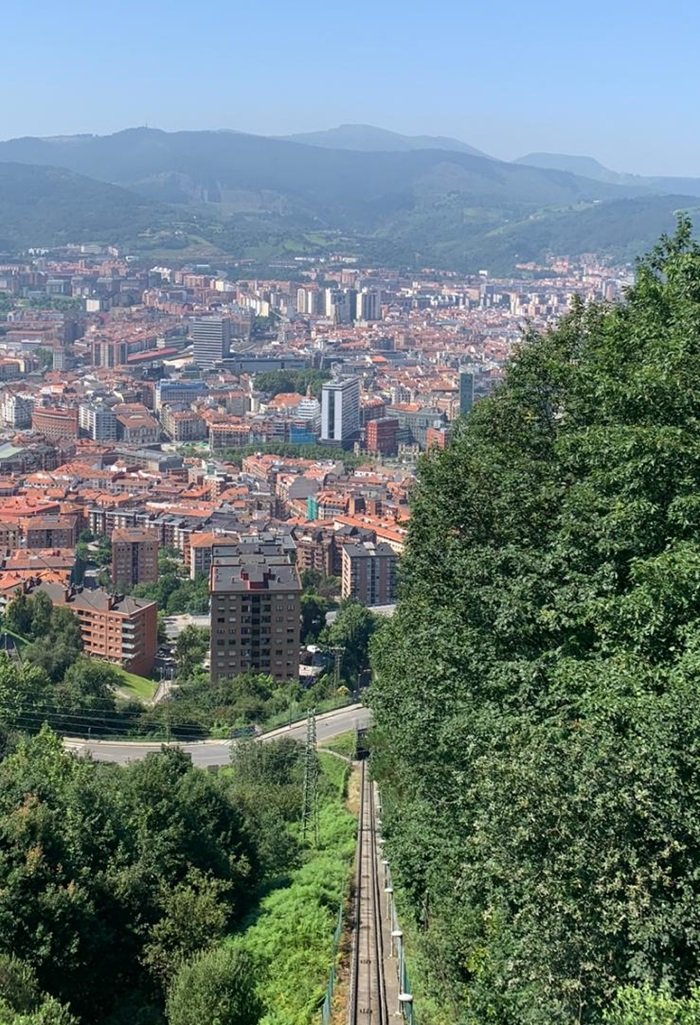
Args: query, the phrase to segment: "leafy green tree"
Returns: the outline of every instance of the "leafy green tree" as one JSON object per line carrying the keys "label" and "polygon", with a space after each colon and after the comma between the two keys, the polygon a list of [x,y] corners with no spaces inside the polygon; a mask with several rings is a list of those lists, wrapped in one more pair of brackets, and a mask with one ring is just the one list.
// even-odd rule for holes
{"label": "leafy green tree", "polygon": [[304,643],[309,644],[316,641],[325,627],[325,616],[330,604],[319,595],[308,591],[302,594],[301,602],[302,627],[301,632]]}
{"label": "leafy green tree", "polygon": [[372,639],[375,770],[382,784],[386,847],[420,934],[420,952],[431,994],[459,1025],[597,1025],[612,1005],[618,1020],[664,1020],[663,998],[636,995],[615,1006],[618,990],[668,993],[671,1001],[687,1001],[700,976],[700,822],[695,813],[700,794],[695,765],[700,733],[700,436],[697,430],[700,368],[700,251],[685,221],[639,265],[635,286],[618,306],[574,304],[571,314],[551,333],[526,335],[500,386],[459,425],[450,449],[423,458],[415,491],[397,613]]}
{"label": "leafy green tree", "polygon": [[77,1020],[67,1009],[50,996],[41,993],[35,972],[29,965],[10,955],[0,954],[0,1025],[78,1025]]}
{"label": "leafy green tree", "polygon": [[54,687],[54,698],[56,705],[56,718],[54,726],[68,733],[113,732],[117,709],[115,694],[122,682],[122,677],[115,667],[80,656],[65,672],[63,679]]}
{"label": "leafy green tree", "polygon": [[61,679],[66,671],[77,659],[82,649],[82,636],[78,618],[71,609],[63,606],[51,608],[45,630],[41,635],[37,632],[44,627],[47,595],[40,593],[30,601],[33,612],[32,628],[33,642],[24,649],[24,657],[31,662],[44,670],[52,680],[57,681]]}
{"label": "leafy green tree", "polygon": [[4,618],[7,628],[11,631],[23,637],[28,637],[31,633],[33,617],[33,612],[29,597],[23,592],[19,592],[8,604],[6,609]]}
{"label": "leafy green tree", "polygon": [[98,539],[97,547],[94,551],[94,560],[98,566],[105,568],[110,568],[112,561],[112,550],[111,539],[106,535],[101,535]]}
{"label": "leafy green tree", "polygon": [[194,869],[189,871],[184,881],[174,888],[164,887],[159,899],[161,916],[151,929],[144,948],[143,961],[155,980],[165,988],[184,961],[224,938],[229,915],[227,901],[227,885]]}
{"label": "leafy green tree", "polygon": [[31,619],[30,636],[35,640],[45,641],[51,630],[54,611],[53,605],[48,595],[44,592],[39,591],[30,601],[31,609]]}
{"label": "leafy green tree", "polygon": [[10,1008],[17,1012],[25,1012],[31,1010],[39,1000],[39,987],[35,972],[30,966],[11,955],[5,954],[0,954],[0,1000]]}
{"label": "leafy green tree", "polygon": [[14,662],[7,658],[0,658],[0,722],[10,729],[29,730],[38,729],[46,717],[45,709],[52,706],[51,681],[43,670],[25,661],[21,663]]}
{"label": "leafy green tree", "polygon": [[255,966],[250,955],[240,947],[227,945],[204,952],[180,969],[168,994],[167,1015],[169,1025],[200,1025],[204,1022],[215,1022],[219,1025],[256,1025],[263,1010],[255,992]]}
{"label": "leafy green tree", "polygon": [[209,648],[209,630],[188,624],[178,635],[175,646],[175,656],[177,663],[178,678],[184,680],[188,679],[196,668],[200,667],[203,659]]}
{"label": "leafy green tree", "polygon": [[346,599],[342,603],[332,624],[320,633],[320,642],[330,648],[337,647],[343,649],[341,668],[342,676],[351,686],[355,686],[359,673],[369,666],[369,646],[371,639],[381,624],[380,618],[354,599]]}
{"label": "leafy green tree", "polygon": [[43,999],[41,1003],[32,1010],[26,1013],[13,1011],[11,1008],[5,1007],[0,999],[0,1025],[79,1025],[78,1019],[72,1015],[66,1006],[62,1005],[52,997],[48,996]]}
{"label": "leafy green tree", "polygon": [[[170,748],[126,769],[101,765],[66,755],[57,736],[45,729],[31,740],[21,739],[16,750],[0,763],[0,955],[17,957],[35,970],[39,989],[66,1004],[87,1023],[120,1020],[113,1015],[126,994],[142,994],[143,1012],[134,1013],[132,1021],[151,1022],[153,996],[183,956],[231,930],[247,911],[259,880],[260,861],[243,812],[225,781],[195,769],[183,753]],[[4,974],[19,993],[23,975],[10,971],[0,956],[0,998]],[[32,1006],[27,1013],[58,1013],[53,1003],[47,1009]]]}
{"label": "leafy green tree", "polygon": [[618,992],[613,1007],[603,1015],[604,1025],[697,1025],[700,1020],[700,996],[695,989],[688,998],[675,999],[666,992],[655,992],[647,988],[640,990],[626,988]]}

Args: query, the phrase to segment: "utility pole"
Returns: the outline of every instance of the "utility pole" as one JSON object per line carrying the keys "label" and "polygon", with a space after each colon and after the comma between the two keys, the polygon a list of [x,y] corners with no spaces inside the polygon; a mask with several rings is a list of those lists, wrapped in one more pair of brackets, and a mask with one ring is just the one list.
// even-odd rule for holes
{"label": "utility pole", "polygon": [[302,840],[313,837],[314,846],[318,846],[319,840],[318,780],[318,761],[316,747],[316,716],[315,709],[308,711],[307,720],[304,771],[302,820]]}
{"label": "utility pole", "polygon": [[345,647],[340,646],[331,648],[331,651],[333,655],[334,663],[334,684],[336,693],[340,687],[342,659],[345,651]]}

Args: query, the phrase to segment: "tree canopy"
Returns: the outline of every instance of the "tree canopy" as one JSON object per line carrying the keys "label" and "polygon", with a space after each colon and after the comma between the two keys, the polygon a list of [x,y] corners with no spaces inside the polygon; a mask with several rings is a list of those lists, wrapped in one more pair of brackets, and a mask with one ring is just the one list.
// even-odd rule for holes
{"label": "tree canopy", "polygon": [[386,845],[420,932],[419,954],[429,989],[459,1025],[569,1025],[573,1023],[697,1021],[682,1003],[673,1018],[642,994],[664,992],[671,1001],[688,1001],[700,971],[700,582],[700,250],[683,220],[674,238],[666,238],[639,265],[636,283],[621,304],[576,306],[557,328],[543,335],[528,334],[494,395],[475,406],[446,452],[428,454],[419,467],[398,611],[374,641],[377,768],[384,791]]}

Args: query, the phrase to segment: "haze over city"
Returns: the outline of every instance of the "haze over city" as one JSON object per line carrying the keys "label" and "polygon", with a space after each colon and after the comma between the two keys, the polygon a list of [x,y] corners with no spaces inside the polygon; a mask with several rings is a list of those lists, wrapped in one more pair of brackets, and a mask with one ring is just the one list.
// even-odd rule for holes
{"label": "haze over city", "polygon": [[14,99],[0,114],[0,138],[110,132],[143,124],[164,129],[229,129],[271,135],[317,130],[343,123],[367,123],[406,133],[454,136],[496,157],[510,160],[534,151],[591,155],[616,170],[648,174],[691,175],[700,173],[700,141],[687,128],[696,116],[694,77],[700,10],[688,0],[674,4],[672,11],[646,4],[593,2],[573,7],[548,0],[527,3],[505,0],[496,7],[453,0],[442,5],[359,2],[347,9],[310,1],[291,9],[280,0],[261,7],[205,1],[195,7],[183,0],[121,3],[118,11],[82,0],[59,4],[41,0],[32,5],[12,4],[3,12],[6,46],[0,76]]}

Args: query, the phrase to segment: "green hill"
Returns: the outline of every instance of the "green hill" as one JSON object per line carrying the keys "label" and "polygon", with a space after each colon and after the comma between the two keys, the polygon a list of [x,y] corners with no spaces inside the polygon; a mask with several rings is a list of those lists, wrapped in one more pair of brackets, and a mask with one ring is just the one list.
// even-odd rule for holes
{"label": "green hill", "polygon": [[32,166],[16,163],[0,163],[0,251],[13,251],[18,248],[85,242],[117,243],[133,239],[141,232],[163,230],[174,221],[168,209],[148,201],[123,188],[97,181],[59,168]]}
{"label": "green hill", "polygon": [[694,208],[697,200],[674,196],[652,196],[647,189],[598,181],[565,171],[502,162],[469,153],[435,149],[364,152],[329,148],[232,132],[164,132],[144,127],[110,135],[17,139],[1,143],[0,243],[6,249],[79,241],[107,241],[132,245],[138,250],[190,253],[190,242],[208,255],[225,254],[264,262],[296,254],[321,255],[341,248],[368,261],[397,266],[439,266],[468,271],[508,272],[516,263],[543,259],[548,253],[569,254],[592,251],[622,260],[673,226],[673,210]]}
{"label": "green hill", "polygon": [[226,213],[257,211],[261,213],[312,215],[332,227],[371,228],[396,212],[449,195],[461,195],[477,206],[524,204],[535,207],[617,197],[621,192],[614,187],[563,172],[504,163],[469,154],[435,150],[400,152],[363,152],[329,149],[235,132],[167,132],[143,128],[124,131],[110,136],[79,136],[67,139],[18,139],[0,143],[0,160],[57,166],[145,193],[149,198],[181,203],[204,203],[220,207]]}

